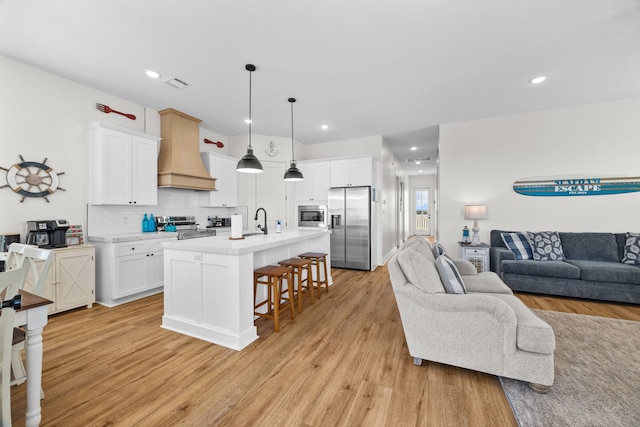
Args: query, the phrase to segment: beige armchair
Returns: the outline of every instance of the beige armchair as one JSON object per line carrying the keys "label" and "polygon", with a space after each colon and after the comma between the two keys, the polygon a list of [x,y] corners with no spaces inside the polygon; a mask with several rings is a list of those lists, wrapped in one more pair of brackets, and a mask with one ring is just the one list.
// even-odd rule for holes
{"label": "beige armchair", "polygon": [[455,294],[446,293],[435,265],[433,253],[424,246],[429,244],[410,241],[401,247],[388,263],[388,270],[401,318],[410,355],[414,358],[414,363],[419,365],[425,360],[451,365],[529,382],[536,391],[545,392],[554,382],[554,362],[555,336],[552,328],[527,308],[493,272],[476,273],[473,267],[463,261],[456,261],[467,293]]}

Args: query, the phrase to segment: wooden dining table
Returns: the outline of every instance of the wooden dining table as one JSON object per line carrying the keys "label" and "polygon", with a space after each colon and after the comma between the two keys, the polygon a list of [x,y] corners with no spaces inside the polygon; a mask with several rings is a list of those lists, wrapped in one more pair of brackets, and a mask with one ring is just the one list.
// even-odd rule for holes
{"label": "wooden dining table", "polygon": [[26,372],[27,376],[26,387],[27,402],[26,409],[26,427],[39,426],[41,419],[41,414],[40,395],[42,379],[43,345],[42,332],[48,321],[48,311],[47,306],[53,302],[45,298],[35,295],[23,290],[18,291],[22,296],[22,305],[20,309],[16,310],[14,326],[23,326],[26,332]]}

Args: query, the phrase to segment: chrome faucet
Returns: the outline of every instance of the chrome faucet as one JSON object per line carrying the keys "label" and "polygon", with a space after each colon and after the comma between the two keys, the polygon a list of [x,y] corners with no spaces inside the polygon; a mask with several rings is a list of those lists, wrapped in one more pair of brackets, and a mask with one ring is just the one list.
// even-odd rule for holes
{"label": "chrome faucet", "polygon": [[267,232],[267,214],[265,209],[261,207],[256,210],[256,211],[254,219],[256,222],[258,219],[258,214],[261,209],[264,213],[264,220],[265,224],[262,228],[260,224],[256,225],[258,229],[262,231],[266,236]]}

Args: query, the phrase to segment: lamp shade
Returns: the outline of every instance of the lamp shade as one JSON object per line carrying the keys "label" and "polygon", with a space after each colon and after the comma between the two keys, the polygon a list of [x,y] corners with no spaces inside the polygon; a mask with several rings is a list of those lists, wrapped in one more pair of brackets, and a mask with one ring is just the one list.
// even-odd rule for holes
{"label": "lamp shade", "polygon": [[465,219],[470,220],[484,219],[488,218],[487,208],[486,205],[466,205],[464,209],[464,215]]}
{"label": "lamp shade", "polygon": [[296,162],[295,160],[291,160],[290,167],[286,172],[284,176],[284,181],[300,181],[304,180],[303,174],[301,172],[297,167]]}
{"label": "lamp shade", "polygon": [[253,148],[248,148],[246,153],[240,160],[237,165],[236,170],[243,173],[260,173],[264,171],[260,162],[253,153]]}

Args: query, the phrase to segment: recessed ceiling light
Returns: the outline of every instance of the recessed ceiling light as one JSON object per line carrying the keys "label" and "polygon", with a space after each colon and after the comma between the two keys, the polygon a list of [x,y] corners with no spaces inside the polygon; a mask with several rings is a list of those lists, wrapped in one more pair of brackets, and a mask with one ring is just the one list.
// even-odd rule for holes
{"label": "recessed ceiling light", "polygon": [[420,170],[417,172],[422,173],[423,173],[423,170]]}
{"label": "recessed ceiling light", "polygon": [[416,160],[415,164],[417,165],[421,164],[421,161],[420,160]]}
{"label": "recessed ceiling light", "polygon": [[410,149],[412,150],[410,151],[416,151],[417,149],[417,147],[416,146],[412,146]]}
{"label": "recessed ceiling light", "polygon": [[534,84],[540,84],[547,80],[548,76],[544,76],[543,74],[543,76],[539,76],[531,79],[529,82],[529,83]]}
{"label": "recessed ceiling light", "polygon": [[250,119],[245,119],[244,122],[248,124],[249,124],[253,121]]}
{"label": "recessed ceiling light", "polygon": [[324,124],[322,126],[321,124],[321,128],[322,130],[326,130],[328,129],[328,125]]}
{"label": "recessed ceiling light", "polygon": [[145,70],[145,73],[149,78],[156,79],[162,76],[161,75],[161,74],[155,71],[151,70]]}

